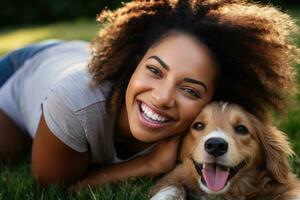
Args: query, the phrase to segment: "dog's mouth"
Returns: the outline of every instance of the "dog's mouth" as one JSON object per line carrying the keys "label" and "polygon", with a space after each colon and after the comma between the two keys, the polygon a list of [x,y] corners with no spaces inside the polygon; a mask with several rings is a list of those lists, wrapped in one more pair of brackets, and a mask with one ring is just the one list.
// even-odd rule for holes
{"label": "dog's mouth", "polygon": [[201,181],[210,191],[215,192],[219,192],[228,184],[229,180],[233,178],[238,172],[241,168],[245,166],[245,162],[243,161],[236,166],[234,167],[230,167],[226,166],[216,163],[199,163],[192,159],[194,165],[197,172],[200,176],[201,177]]}

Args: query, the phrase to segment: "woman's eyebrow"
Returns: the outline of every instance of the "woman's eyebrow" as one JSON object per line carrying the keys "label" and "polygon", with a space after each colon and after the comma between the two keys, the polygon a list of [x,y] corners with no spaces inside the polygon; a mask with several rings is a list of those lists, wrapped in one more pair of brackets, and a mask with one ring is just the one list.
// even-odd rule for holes
{"label": "woman's eyebrow", "polygon": [[205,90],[207,93],[207,87],[205,83],[201,81],[189,78],[184,78],[183,80],[187,82],[194,83],[202,86]]}
{"label": "woman's eyebrow", "polygon": [[158,62],[159,62],[162,67],[168,71],[169,71],[169,66],[159,58],[160,57],[153,55],[155,56],[151,56],[147,59],[154,59]]}

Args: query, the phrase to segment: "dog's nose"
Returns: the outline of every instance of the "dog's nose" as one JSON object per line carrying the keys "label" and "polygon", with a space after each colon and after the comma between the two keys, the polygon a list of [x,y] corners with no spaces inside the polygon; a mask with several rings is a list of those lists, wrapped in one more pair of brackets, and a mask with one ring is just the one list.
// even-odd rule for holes
{"label": "dog's nose", "polygon": [[207,140],[204,145],[205,147],[206,152],[210,154],[211,155],[216,156],[214,157],[220,156],[226,153],[228,149],[228,144],[224,139],[220,138],[211,138]]}

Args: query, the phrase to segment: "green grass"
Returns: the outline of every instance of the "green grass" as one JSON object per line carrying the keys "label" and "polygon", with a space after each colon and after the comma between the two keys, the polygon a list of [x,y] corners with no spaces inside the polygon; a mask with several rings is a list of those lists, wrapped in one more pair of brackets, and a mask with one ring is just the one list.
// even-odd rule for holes
{"label": "green grass", "polygon": [[[137,199],[139,200],[148,199],[147,192],[153,181],[148,179],[136,179],[127,181],[114,186],[105,186],[100,189],[89,189],[83,190],[76,194],[66,194],[63,188],[54,186],[46,189],[39,188],[32,179],[30,173],[30,166],[29,158],[25,158],[17,166],[0,165],[0,200],[4,199],[27,200],[36,199],[47,200],[68,199],[72,200],[79,199],[99,199],[104,200],[109,199],[124,200],[128,199],[132,200]],[[80,20],[72,22],[64,22],[47,25],[33,26],[18,28],[13,27],[0,31],[0,56],[14,49],[31,43],[50,38],[55,38],[68,40],[77,39],[85,40],[89,41],[96,36],[99,26],[95,22],[87,20]],[[282,118],[276,117],[276,124],[280,129],[288,134],[291,139],[292,146],[297,155],[300,155],[300,92],[296,98],[296,102],[294,106],[288,110],[287,115]],[[299,160],[296,156],[293,162],[294,170],[300,176]],[[291,9],[290,13],[299,19],[298,25],[300,20],[300,9]],[[300,46],[300,32],[296,39],[297,44]],[[298,74],[300,74],[300,66],[297,66]],[[298,78],[298,84],[300,87],[300,78]]]}
{"label": "green grass", "polygon": [[87,199],[97,200],[95,199],[108,200],[114,199],[117,200],[139,200],[148,198],[147,192],[153,183],[152,179],[132,179],[113,186],[105,185],[99,189],[95,189],[87,188],[80,191],[76,193],[67,193],[65,192],[67,188],[55,186],[46,189],[44,188],[40,188],[33,180],[30,175],[30,166],[28,157],[20,162],[17,166],[13,167],[14,166],[2,165],[0,168],[1,173],[0,178],[0,200],[31,200],[35,199],[46,200],[74,200],[78,199],[82,200]]}

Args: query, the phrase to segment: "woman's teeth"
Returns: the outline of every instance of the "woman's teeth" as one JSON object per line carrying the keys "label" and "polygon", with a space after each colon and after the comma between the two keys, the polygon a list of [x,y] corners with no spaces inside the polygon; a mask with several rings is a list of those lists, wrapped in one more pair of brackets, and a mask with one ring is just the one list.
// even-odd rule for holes
{"label": "woman's teeth", "polygon": [[146,117],[154,121],[162,122],[166,122],[170,119],[168,118],[167,118],[156,113],[153,110],[143,103],[141,103],[141,109],[143,113],[144,113]]}

